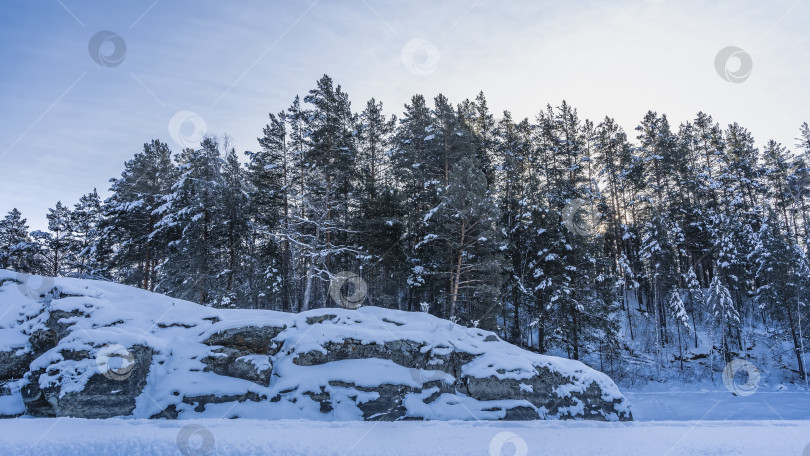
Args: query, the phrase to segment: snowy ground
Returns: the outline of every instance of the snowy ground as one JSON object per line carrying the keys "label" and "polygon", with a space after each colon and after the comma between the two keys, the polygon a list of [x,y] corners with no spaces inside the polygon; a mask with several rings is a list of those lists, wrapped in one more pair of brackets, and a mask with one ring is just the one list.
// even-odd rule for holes
{"label": "snowy ground", "polygon": [[[182,429],[190,423],[181,421],[109,420],[66,419],[16,419],[1,423],[0,444],[3,454],[58,455],[154,455],[173,454],[284,455],[367,455],[371,456],[418,455],[577,455],[801,455],[810,440],[810,421],[736,421],[604,423],[547,421],[522,423],[418,422],[345,422],[333,423],[306,421],[214,420],[195,421],[196,428]],[[178,438],[187,443],[185,454],[179,451]],[[194,451],[210,443],[212,452]]]}
{"label": "snowy ground", "polygon": [[372,455],[377,456],[414,455],[590,455],[793,455],[810,455],[810,393],[799,391],[759,391],[748,397],[732,396],[727,390],[709,387],[693,392],[652,388],[626,392],[633,405],[636,423],[614,423],[544,421],[530,422],[321,422],[297,420],[198,420],[190,421],[136,420],[26,419],[0,420],[0,453],[11,455],[128,455],[198,454],[313,455]]}
{"label": "snowy ground", "polygon": [[[714,421],[737,420],[807,420],[810,424],[810,392],[797,390],[791,391],[765,391],[759,390],[749,396],[733,396],[722,386],[697,387],[694,391],[669,391],[662,388],[658,391],[644,391],[625,390],[624,394],[631,401],[634,420],[639,421],[671,421],[703,420]],[[806,437],[810,443],[810,435]]]}
{"label": "snowy ground", "polygon": [[[503,456],[556,455],[785,455],[810,456],[810,390],[781,382],[778,375],[763,376],[750,396],[733,396],[720,382],[682,385],[672,378],[667,383],[621,388],[630,403],[635,422],[611,423],[560,421],[508,422],[482,421],[429,421],[391,422],[223,419],[165,420],[116,419],[102,420],[20,418],[0,421],[0,456],[13,455],[199,455],[203,454],[308,455],[367,455],[371,456],[460,455]],[[159,331],[177,332],[188,350],[189,340],[201,340],[185,336],[195,325],[178,324],[197,317],[180,303],[176,315],[159,309],[158,316],[172,323]],[[141,291],[129,291],[137,301],[131,327],[153,327],[155,322],[139,320],[145,305],[158,306],[158,298]],[[20,394],[0,396],[0,411],[22,413],[24,408]],[[104,303],[92,292],[95,300],[94,315],[118,321],[122,312],[104,314]],[[429,316],[411,316],[409,323],[383,332],[403,331]],[[4,341],[27,344],[27,338],[7,330]],[[374,308],[352,314],[353,319],[373,316]],[[15,318],[7,317],[6,325],[19,321],[34,324],[33,319]],[[218,311],[221,324],[230,324],[225,311]],[[417,327],[413,333],[434,334],[428,327]],[[27,312],[24,305],[34,301],[18,299],[20,312]],[[299,347],[314,340],[295,336]],[[267,411],[258,404],[256,416],[267,417]],[[56,279],[67,286],[80,283],[66,279]],[[102,284],[111,293],[124,288]],[[82,304],[69,297],[63,304]],[[499,363],[512,358],[498,354]],[[292,375],[296,382],[311,379]],[[20,385],[5,384],[12,391]],[[258,313],[249,320],[260,321]],[[99,331],[89,326],[82,331]],[[203,384],[209,393],[212,384]],[[453,332],[469,331],[453,327]],[[190,376],[181,376],[187,384]],[[219,379],[216,388],[224,387]],[[372,325],[359,325],[360,330]]]}

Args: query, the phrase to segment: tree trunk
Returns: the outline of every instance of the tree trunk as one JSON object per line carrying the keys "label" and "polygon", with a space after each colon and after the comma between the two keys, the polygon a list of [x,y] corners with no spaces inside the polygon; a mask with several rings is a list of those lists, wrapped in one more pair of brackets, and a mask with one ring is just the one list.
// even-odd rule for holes
{"label": "tree trunk", "polygon": [[310,263],[307,270],[306,277],[306,283],[305,290],[301,305],[301,312],[309,310],[309,305],[311,296],[313,277],[315,262],[317,257],[316,257],[315,253],[320,232],[320,227],[316,226],[315,236],[312,242],[312,251],[310,257]]}
{"label": "tree trunk", "polygon": [[795,355],[796,355],[800,378],[802,380],[806,380],[806,374],[801,351],[801,345],[798,335],[796,322],[790,304],[787,304],[787,308],[790,327],[794,345],[794,351]]}
{"label": "tree trunk", "polygon": [[627,301],[627,291],[625,286],[623,286],[622,289],[623,298],[625,303],[627,316],[629,332],[630,332],[631,340],[635,340],[634,339],[633,327],[631,317],[631,312],[629,304]]}
{"label": "tree trunk", "polygon": [[462,260],[463,260],[466,223],[466,221],[463,221],[461,227],[460,250],[457,259],[455,277],[450,279],[452,288],[451,295],[451,311],[450,315],[452,321],[456,314],[457,299],[460,280]]}

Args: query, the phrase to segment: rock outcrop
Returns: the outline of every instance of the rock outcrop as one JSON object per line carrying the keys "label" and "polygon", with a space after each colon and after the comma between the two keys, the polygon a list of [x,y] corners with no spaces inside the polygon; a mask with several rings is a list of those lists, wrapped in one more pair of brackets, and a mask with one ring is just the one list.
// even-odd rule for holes
{"label": "rock outcrop", "polygon": [[325,420],[419,420],[461,419],[516,420],[555,419],[631,420],[629,405],[610,378],[578,362],[529,352],[500,340],[494,333],[460,326],[425,314],[365,307],[355,310],[328,308],[295,314],[267,311],[214,309],[117,284],[79,279],[54,279],[52,289],[38,296],[20,292],[20,275],[0,269],[0,319],[0,416],[68,416],[92,418],[127,416],[142,418],[301,418]]}

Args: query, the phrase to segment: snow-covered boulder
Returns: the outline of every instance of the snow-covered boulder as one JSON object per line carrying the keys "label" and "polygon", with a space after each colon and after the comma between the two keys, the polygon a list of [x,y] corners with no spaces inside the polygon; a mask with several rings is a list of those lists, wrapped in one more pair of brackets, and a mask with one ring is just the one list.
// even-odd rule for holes
{"label": "snow-covered boulder", "polygon": [[327,308],[296,314],[269,311],[214,309],[130,287],[101,281],[58,278],[40,293],[30,293],[24,276],[0,269],[0,416],[18,415],[96,417],[125,416],[140,418],[301,418],[323,420],[393,420],[430,419],[499,420],[562,419],[631,420],[629,405],[611,379],[579,362],[531,353],[501,340],[492,332],[463,327],[427,314],[365,307],[355,310]]}

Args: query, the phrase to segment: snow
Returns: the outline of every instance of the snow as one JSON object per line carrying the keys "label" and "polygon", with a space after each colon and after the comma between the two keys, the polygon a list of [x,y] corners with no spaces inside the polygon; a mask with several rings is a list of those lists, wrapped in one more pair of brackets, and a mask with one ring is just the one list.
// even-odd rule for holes
{"label": "snow", "polygon": [[270,361],[268,357],[264,355],[248,355],[237,358],[236,361],[242,361],[250,363],[254,365],[257,369],[257,371],[261,372],[266,371],[272,367]]}
{"label": "snow", "polygon": [[[802,386],[764,381],[751,396],[734,396],[720,383],[652,383],[624,389],[624,396],[608,377],[576,361],[529,353],[498,340],[483,341],[493,333],[446,322],[421,312],[410,313],[363,307],[358,310],[320,309],[296,315],[266,311],[213,309],[107,282],[57,278],[53,284],[64,297],[37,302],[21,292],[12,272],[0,271],[0,348],[28,350],[25,334],[43,326],[42,307],[87,315],[64,318],[73,327],[57,346],[34,362],[50,369],[40,382],[59,382],[63,389],[79,388],[97,367],[95,358],[78,362],[63,359],[60,350],[88,349],[93,353],[113,350],[110,345],[148,345],[156,351],[143,394],[138,397],[134,417],[102,420],[21,418],[0,420],[0,452],[4,455],[122,455],[201,454],[187,449],[210,443],[214,454],[321,455],[524,455],[652,455],[800,455],[810,443],[810,392]],[[624,407],[632,407],[635,422],[549,421],[515,422],[489,421],[503,417],[505,407],[534,406],[522,400],[477,401],[462,394],[440,394],[436,387],[406,395],[403,402],[409,416],[441,421],[364,422],[354,403],[377,399],[377,392],[329,384],[336,380],[362,387],[391,382],[414,387],[435,379],[455,380],[439,370],[407,368],[383,359],[349,359],[302,367],[292,362],[299,354],[310,351],[324,352],[326,343],[351,337],[364,343],[412,340],[423,343],[422,351],[431,355],[430,366],[439,366],[450,349],[478,354],[459,374],[524,380],[538,367],[549,367],[572,377],[572,383],[558,387],[556,393],[564,397],[596,380],[607,397],[627,397]],[[202,341],[216,332],[257,324],[284,328],[276,339],[283,345],[276,356],[248,355],[239,359],[278,373],[270,387],[202,371],[201,357],[215,355]],[[270,397],[291,388],[296,388],[270,409],[265,402],[208,404],[203,412],[193,413],[194,404],[181,404],[172,393],[181,390],[184,396],[241,394],[250,391]],[[26,379],[0,384],[10,395],[0,395],[0,414],[14,415],[25,412],[19,391]],[[306,392],[320,392],[323,386],[329,388],[335,410],[325,415]],[[161,411],[171,403],[183,412],[177,421],[139,419]],[[331,316],[318,324],[307,324],[306,317]],[[520,383],[521,391],[531,391],[531,385]]]}
{"label": "snow", "polygon": [[[51,349],[32,362],[30,368],[45,370],[39,378],[39,387],[58,387],[61,395],[81,391],[93,375],[105,372],[107,358],[113,353],[124,353],[136,346],[147,346],[154,352],[143,392],[137,398],[133,418],[149,418],[174,405],[181,418],[220,416],[275,419],[302,418],[325,421],[363,419],[358,404],[378,397],[361,390],[386,384],[421,387],[420,377],[434,379],[451,352],[464,352],[475,356],[460,369],[463,376],[524,381],[536,376],[539,368],[565,375],[570,383],[557,391],[561,398],[580,391],[595,383],[602,390],[604,399],[623,401],[616,408],[625,412],[629,407],[615,383],[606,375],[586,366],[581,362],[529,352],[501,340],[492,332],[458,325],[422,312],[406,312],[369,306],[358,309],[323,308],[297,314],[262,310],[216,309],[114,283],[60,277],[53,280],[54,292],[37,302],[19,291],[14,272],[0,270],[0,305],[8,308],[0,319],[0,351],[30,349],[25,336],[42,327],[50,312],[61,311],[68,316],[58,321],[69,326],[66,335]],[[231,329],[255,326],[274,327],[281,331],[274,339],[280,350],[272,356],[248,356],[241,359],[263,370],[274,369],[270,386],[206,371],[202,358],[217,355],[215,347],[202,343],[212,335]],[[363,344],[412,343],[429,355],[430,370],[420,372],[384,359],[347,359],[314,365],[298,365],[294,361],[304,353],[327,353],[327,345],[353,339]],[[534,406],[524,401],[477,401],[458,389],[454,394],[444,394],[428,404],[420,403],[431,394],[410,395],[405,402],[408,416],[430,419],[502,419],[507,405]],[[238,403],[208,404],[202,412],[193,405],[183,402],[184,398],[209,395],[238,397],[250,393],[275,400],[270,407],[267,401]],[[333,399],[333,411],[322,414],[319,403],[309,396],[327,391]],[[89,356],[76,360],[69,353],[86,352]],[[607,420],[618,420],[616,414],[604,414]],[[17,403],[2,406],[16,411]]]}
{"label": "snow", "polygon": [[[15,380],[4,383],[0,381],[0,415],[11,416],[21,415],[25,412],[25,408],[20,390],[24,384],[24,380]],[[5,395],[2,394],[4,388],[7,390]]]}
{"label": "snow", "polygon": [[782,385],[776,385],[771,390],[759,389],[749,396],[733,395],[721,385],[703,383],[675,386],[658,384],[635,390],[624,389],[625,395],[633,406],[634,419],[638,421],[664,421],[675,420],[679,421],[698,420],[708,421],[741,420],[810,420],[810,391],[796,388],[788,390]]}
{"label": "snow", "polygon": [[4,455],[79,456],[94,454],[134,456],[184,454],[207,454],[194,449],[211,448],[209,454],[287,456],[309,455],[328,456],[408,456],[429,455],[458,456],[543,455],[568,456],[586,454],[590,456],[613,455],[710,455],[714,456],[737,455],[801,455],[810,442],[810,421],[706,421],[614,423],[537,421],[533,422],[342,422],[332,423],[297,420],[264,421],[260,420],[197,420],[193,422],[152,420],[90,420],[59,418],[55,419],[17,419],[0,421],[0,445]]}

